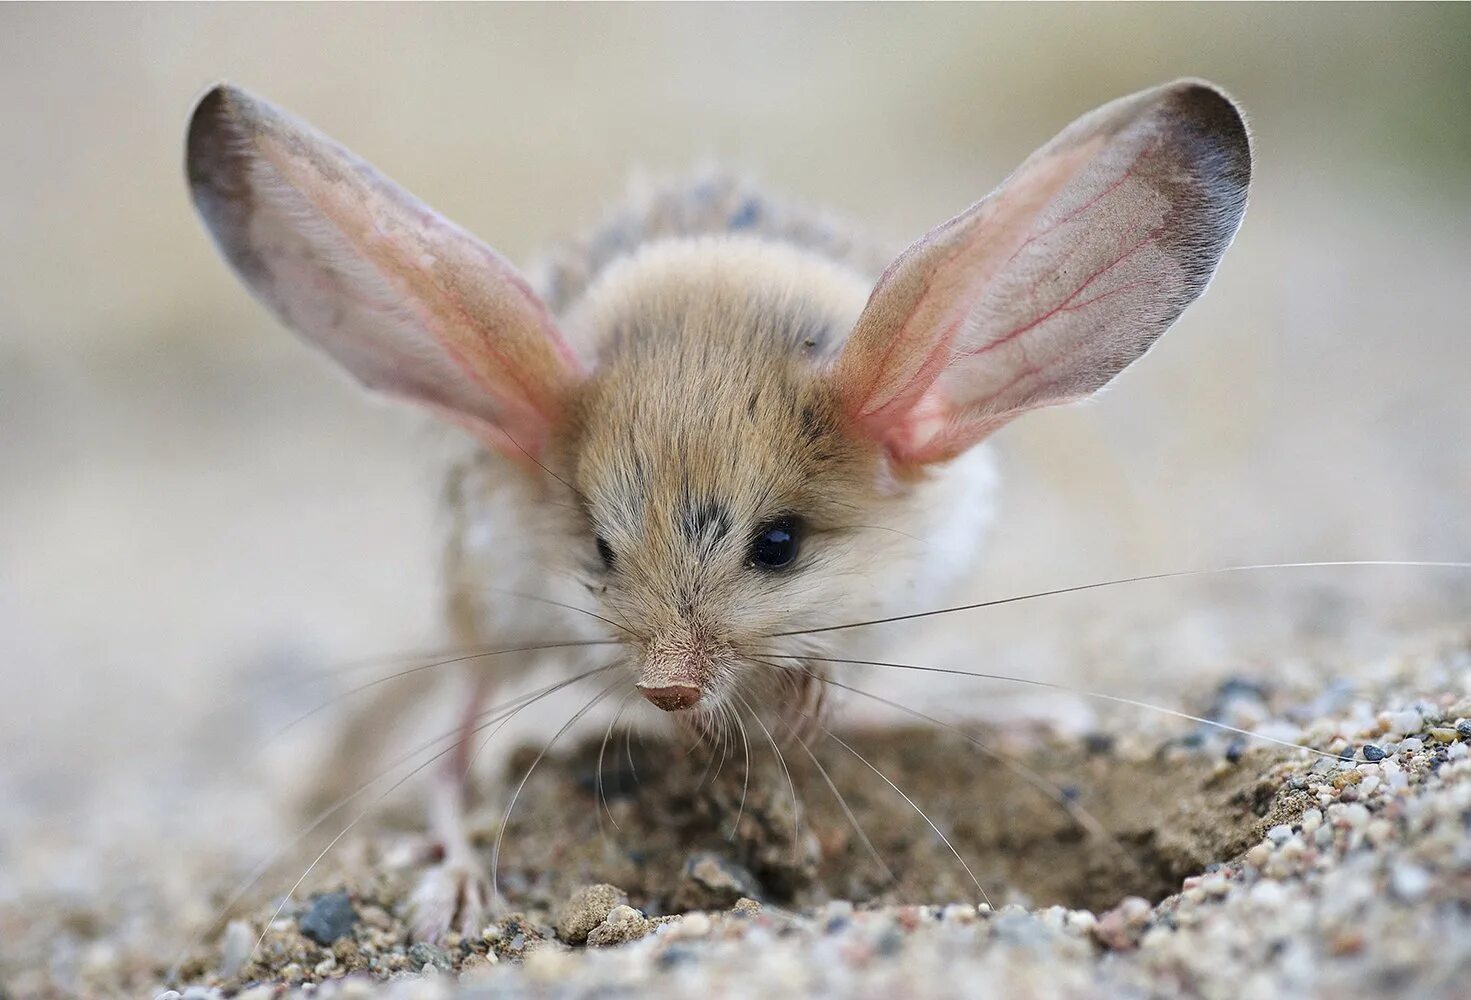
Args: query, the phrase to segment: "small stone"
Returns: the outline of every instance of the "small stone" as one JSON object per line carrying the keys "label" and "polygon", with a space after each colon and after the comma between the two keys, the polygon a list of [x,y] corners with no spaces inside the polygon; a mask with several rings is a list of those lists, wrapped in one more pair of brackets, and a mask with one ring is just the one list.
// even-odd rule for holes
{"label": "small stone", "polygon": [[1280,902],[1286,895],[1286,890],[1279,881],[1265,879],[1255,884],[1250,891],[1250,898],[1253,902],[1265,907],[1273,907]]}
{"label": "small stone", "polygon": [[417,942],[409,948],[408,955],[410,966],[418,971],[425,972],[431,968],[443,971],[448,971],[453,967],[453,963],[449,955],[441,949],[426,942]]}
{"label": "small stone", "polygon": [[303,935],[321,945],[328,945],[349,932],[359,918],[346,890],[314,896],[308,914],[299,920],[298,928]]}
{"label": "small stone", "polygon": [[1414,737],[1410,737],[1401,741],[1399,748],[1402,752],[1418,752],[1422,750],[1424,745],[1420,739]]}
{"label": "small stone", "polygon": [[1098,925],[1098,919],[1094,913],[1088,910],[1070,910],[1067,915],[1066,926],[1069,931],[1080,935],[1089,933]]}
{"label": "small stone", "polygon": [[221,976],[227,979],[233,978],[249,960],[254,949],[256,936],[249,923],[242,920],[231,920],[220,939],[220,962],[219,969]]}
{"label": "small stone", "polygon": [[1465,743],[1457,743],[1448,748],[1447,753],[1448,758],[1452,760],[1458,760],[1463,759],[1471,755],[1471,750],[1468,749]]}
{"label": "small stone", "polygon": [[1457,737],[1457,730],[1452,728],[1440,727],[1434,727],[1429,730],[1429,734],[1434,741],[1441,743],[1451,743],[1455,741]]}
{"label": "small stone", "polygon": [[1403,735],[1419,731],[1423,723],[1420,713],[1411,708],[1399,711],[1388,713],[1388,723],[1390,730]]}
{"label": "small stone", "polygon": [[637,910],[627,905],[618,905],[613,908],[604,922],[589,932],[585,943],[592,947],[604,947],[625,943],[645,936],[655,927],[654,923]]}
{"label": "small stone", "polygon": [[1303,813],[1300,823],[1302,831],[1304,835],[1312,835],[1322,825],[1323,815],[1320,809],[1316,808],[1310,808]]}
{"label": "small stone", "polygon": [[703,937],[709,934],[712,924],[709,916],[701,912],[696,912],[685,915],[678,925],[679,937]]}
{"label": "small stone", "polygon": [[763,895],[758,882],[745,868],[719,855],[712,853],[697,853],[688,857],[681,873],[681,881],[674,895],[674,908],[683,910],[726,909],[734,905],[737,900],[743,897],[758,899]]}
{"label": "small stone", "polygon": [[1349,828],[1358,828],[1364,826],[1370,819],[1369,810],[1361,804],[1355,803],[1345,807],[1341,817]]}
{"label": "small stone", "polygon": [[1291,837],[1293,832],[1290,826],[1283,824],[1279,824],[1268,830],[1266,836],[1270,840],[1275,844],[1280,845],[1285,842]]}
{"label": "small stone", "polygon": [[731,908],[734,914],[745,917],[753,916],[760,913],[762,907],[760,902],[749,897],[741,897]]}
{"label": "small stone", "polygon": [[1229,892],[1230,886],[1225,876],[1219,873],[1214,873],[1205,877],[1200,884],[1200,890],[1208,896],[1223,896]]}
{"label": "small stone", "polygon": [[620,888],[607,884],[595,884],[581,887],[565,902],[556,915],[555,925],[558,936],[564,941],[575,944],[583,944],[593,929],[604,922],[615,907],[627,903],[627,896]]}
{"label": "small stone", "polygon": [[1456,723],[1455,728],[1457,733],[1462,739],[1471,740],[1471,720],[1465,719],[1459,719]]}
{"label": "small stone", "polygon": [[1391,872],[1390,885],[1396,896],[1408,902],[1413,902],[1423,897],[1433,885],[1432,876],[1424,867],[1409,863],[1400,863],[1395,865]]}
{"label": "small stone", "polygon": [[976,909],[973,905],[959,904],[948,904],[942,911],[942,921],[949,923],[973,923],[979,918]]}
{"label": "small stone", "polygon": [[1382,761],[1387,755],[1384,749],[1377,745],[1372,743],[1365,743],[1361,750],[1363,758],[1367,761],[1372,762]]}
{"label": "small stone", "polygon": [[1271,857],[1271,847],[1264,841],[1252,847],[1246,854],[1245,859],[1247,864],[1256,869],[1261,869]]}

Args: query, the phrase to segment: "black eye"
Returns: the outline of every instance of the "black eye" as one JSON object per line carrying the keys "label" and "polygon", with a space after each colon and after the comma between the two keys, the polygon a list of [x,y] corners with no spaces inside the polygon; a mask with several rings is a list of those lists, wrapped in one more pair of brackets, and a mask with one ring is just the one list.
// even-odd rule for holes
{"label": "black eye", "polygon": [[796,518],[782,517],[763,525],[751,543],[748,555],[749,565],[765,569],[780,569],[790,564],[796,558],[799,547],[800,524]]}
{"label": "black eye", "polygon": [[615,555],[611,547],[607,541],[600,536],[596,538],[596,547],[599,555],[605,567],[611,569],[615,560]]}

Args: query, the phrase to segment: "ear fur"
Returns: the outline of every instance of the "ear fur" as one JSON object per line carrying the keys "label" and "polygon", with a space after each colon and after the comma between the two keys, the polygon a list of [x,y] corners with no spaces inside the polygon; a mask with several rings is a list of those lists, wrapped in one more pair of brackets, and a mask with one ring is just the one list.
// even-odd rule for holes
{"label": "ear fur", "polygon": [[579,364],[539,298],[509,263],[467,232],[442,217],[343,147],[272,105],[238,88],[220,84],[206,93],[194,108],[187,134],[186,171],[196,207],[224,256],[251,290],[286,325],[328,353],[368,387],[421,403],[516,457],[535,457],[559,416],[564,391],[580,374]]}
{"label": "ear fur", "polygon": [[900,466],[948,460],[1028,409],[1079,399],[1098,390],[1146,351],[1205,287],[1240,225],[1251,171],[1250,145],[1243,120],[1233,101],[1209,84],[1186,79],[1114,101],[1077,120],[1034,154],[990,196],[922,237],[892,263],[874,290],[832,374],[852,425],[858,432],[881,442]]}

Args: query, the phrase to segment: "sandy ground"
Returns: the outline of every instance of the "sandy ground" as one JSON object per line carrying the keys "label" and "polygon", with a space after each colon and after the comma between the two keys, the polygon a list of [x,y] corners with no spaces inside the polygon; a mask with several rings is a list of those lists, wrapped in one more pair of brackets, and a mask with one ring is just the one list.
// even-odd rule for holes
{"label": "sandy ground", "polygon": [[[310,116],[519,262],[593,221],[637,166],[680,171],[713,155],[792,196],[837,209],[896,246],[980,195],[1072,115],[1113,96],[1186,74],[1220,81],[1248,108],[1259,160],[1246,224],[1210,290],[1151,355],[1093,405],[1031,416],[998,436],[1005,475],[998,531],[967,597],[1000,597],[1137,573],[1299,559],[1466,559],[1471,553],[1465,270],[1471,255],[1465,7],[738,7],[14,7],[0,11],[0,104],[17,140],[0,164],[0,997],[150,996],[167,989],[351,992],[589,995],[1006,993],[1016,995],[1466,995],[1467,918],[1466,629],[1471,573],[1421,570],[1298,570],[1119,587],[894,630],[904,660],[1083,685],[1358,756],[1339,765],[1091,698],[977,682],[870,676],[852,682],[954,725],[1059,785],[1071,811],[952,731],[853,697],[832,724],[948,835],[993,905],[906,799],[825,734],[810,743],[887,868],[886,875],[803,750],[786,747],[800,809],[761,737],[743,809],[744,747],[713,767],[649,740],[611,743],[602,768],[611,819],[597,799],[596,760],[606,716],[567,735],[532,776],[507,825],[499,872],[510,918],[441,951],[407,943],[404,898],[427,863],[419,779],[394,792],[336,845],[268,922],[319,846],[357,813],[354,802],[271,868],[223,918],[233,888],[303,828],[301,806],[341,716],[336,706],[276,737],[293,718],[416,650],[440,646],[434,575],[442,438],[402,411],[370,404],[256,309],[212,252],[184,197],[178,151],[190,96],[225,76]],[[478,845],[488,858],[527,756],[578,704],[569,696],[506,730],[482,762]],[[451,689],[384,739],[381,766],[447,726],[456,708]],[[579,887],[605,882],[607,893],[559,938],[558,916]],[[589,939],[574,943],[603,902],[627,896]],[[343,935],[323,945],[302,932],[350,917]]]}
{"label": "sandy ground", "polygon": [[[500,918],[434,945],[411,940],[409,894],[433,856],[412,809],[391,806],[349,831],[290,898],[279,895],[375,787],[275,864],[228,914],[219,909],[233,883],[270,852],[264,840],[220,835],[244,817],[217,817],[197,795],[188,809],[152,816],[149,830],[40,830],[10,843],[0,905],[7,996],[21,997],[150,995],[174,986],[189,996],[678,996],[692,988],[732,997],[801,989],[815,995],[891,996],[922,980],[926,995],[965,995],[982,986],[1015,995],[1082,995],[1102,989],[1133,995],[1463,996],[1471,962],[1471,635],[1447,631],[1370,664],[1319,664],[1257,679],[1229,677],[1185,706],[1195,714],[1319,749],[1316,754],[1156,715],[1122,718],[1081,733],[1070,725],[987,728],[929,725],[825,732],[803,747],[783,740],[789,772],[760,744],[747,756],[733,744],[709,753],[609,729],[549,755],[533,772],[507,822],[503,802],[541,753],[537,744],[513,754],[475,824],[477,848],[496,869]],[[125,853],[99,860],[97,839]],[[192,843],[184,856],[159,848]]]}

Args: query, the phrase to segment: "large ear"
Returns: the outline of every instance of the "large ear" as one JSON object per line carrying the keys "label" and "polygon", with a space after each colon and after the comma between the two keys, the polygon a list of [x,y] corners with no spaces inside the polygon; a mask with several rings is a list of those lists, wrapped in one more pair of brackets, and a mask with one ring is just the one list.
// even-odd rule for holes
{"label": "large ear", "polygon": [[188,128],[186,166],[194,202],[222,252],[251,290],[282,322],[331,355],[367,386],[418,402],[467,427],[511,455],[535,458],[557,419],[566,387],[576,380],[580,366],[541,301],[514,267],[472,235],[445,219],[340,145],[265,101],[222,84],[210,90],[197,104]]}
{"label": "large ear", "polygon": [[1089,396],[1143,354],[1204,289],[1242,220],[1251,168],[1249,139],[1241,116],[1230,98],[1203,82],[1181,81],[1112,102],[1079,119],[1035,153],[993,194],[921,238],[893,262],[875,289],[832,373],[855,430],[881,442],[900,466],[949,459],[1025,410]]}

